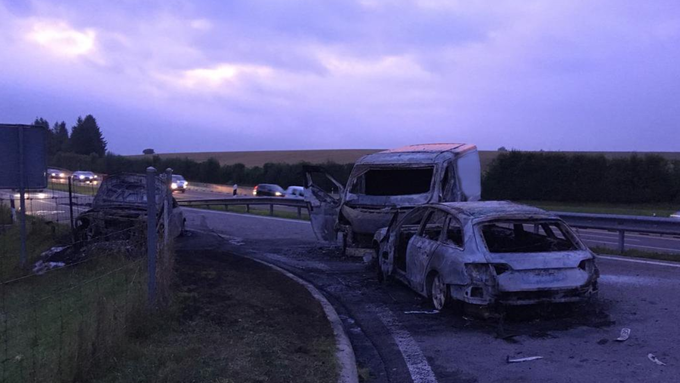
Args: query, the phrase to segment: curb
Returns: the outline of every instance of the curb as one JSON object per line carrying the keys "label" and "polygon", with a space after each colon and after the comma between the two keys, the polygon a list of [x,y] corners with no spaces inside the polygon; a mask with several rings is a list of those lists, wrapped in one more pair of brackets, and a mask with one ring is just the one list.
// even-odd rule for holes
{"label": "curb", "polygon": [[259,259],[253,258],[249,258],[280,272],[296,282],[304,286],[321,305],[332,327],[336,342],[336,357],[340,366],[338,379],[338,383],[358,383],[358,374],[356,366],[356,361],[352,346],[344,329],[342,322],[334,308],[318,289],[308,282],[280,267]]}

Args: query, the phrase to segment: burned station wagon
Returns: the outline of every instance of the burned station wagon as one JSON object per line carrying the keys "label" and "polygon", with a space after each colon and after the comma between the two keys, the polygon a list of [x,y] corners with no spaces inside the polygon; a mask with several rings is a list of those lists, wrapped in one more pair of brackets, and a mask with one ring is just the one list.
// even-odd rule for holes
{"label": "burned station wagon", "polygon": [[313,230],[320,240],[336,242],[338,232],[342,233],[343,247],[370,247],[373,236],[377,230],[387,225],[396,211],[404,212],[422,204],[451,201],[475,201],[481,199],[480,163],[477,147],[467,144],[421,144],[383,151],[365,156],[356,162],[345,187],[320,168],[306,167],[305,199],[308,203]]}
{"label": "burned station wagon", "polygon": [[376,233],[374,239],[382,277],[401,280],[419,293],[429,298],[436,309],[441,309],[452,300],[477,305],[489,305],[493,304],[520,305],[544,302],[574,302],[584,300],[597,293],[599,273],[595,263],[595,256],[559,217],[541,209],[507,202],[432,203],[415,208],[400,218],[395,217],[387,228],[383,228]]}

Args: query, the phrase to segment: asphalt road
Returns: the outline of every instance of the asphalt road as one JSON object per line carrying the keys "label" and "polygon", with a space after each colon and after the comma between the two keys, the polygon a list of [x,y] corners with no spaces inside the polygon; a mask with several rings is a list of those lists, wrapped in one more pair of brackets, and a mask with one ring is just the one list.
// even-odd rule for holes
{"label": "asphalt road", "polygon": [[[601,269],[600,296],[589,304],[573,306],[544,306],[507,312],[506,320],[482,319],[466,314],[453,312],[433,313],[428,303],[401,284],[378,284],[374,272],[359,260],[340,257],[338,248],[317,242],[307,222],[185,209],[189,228],[195,234],[183,240],[182,245],[217,248],[240,255],[264,259],[287,269],[319,287],[339,311],[353,343],[360,367],[368,368],[374,382],[607,382],[640,381],[657,382],[676,381],[680,370],[680,328],[675,324],[680,311],[680,264],[600,256],[598,263]],[[622,327],[631,328],[631,338],[624,342],[615,341]],[[513,364],[507,362],[507,358],[541,356],[539,360]],[[648,359],[650,352],[666,365],[658,365]]]}

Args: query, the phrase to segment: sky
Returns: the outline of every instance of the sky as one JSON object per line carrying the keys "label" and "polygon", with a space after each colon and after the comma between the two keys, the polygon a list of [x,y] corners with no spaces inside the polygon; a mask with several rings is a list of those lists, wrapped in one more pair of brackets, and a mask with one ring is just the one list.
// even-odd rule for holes
{"label": "sky", "polygon": [[676,0],[519,0],[515,1],[435,0],[245,0],[241,1],[163,0],[98,0],[30,1],[0,0],[0,123],[30,123],[37,117],[74,124],[78,116],[94,114],[107,140],[109,150],[121,154],[137,154],[149,146],[159,152],[380,148],[432,142],[466,142],[490,151],[502,147],[529,150],[636,151],[680,151],[680,2]]}

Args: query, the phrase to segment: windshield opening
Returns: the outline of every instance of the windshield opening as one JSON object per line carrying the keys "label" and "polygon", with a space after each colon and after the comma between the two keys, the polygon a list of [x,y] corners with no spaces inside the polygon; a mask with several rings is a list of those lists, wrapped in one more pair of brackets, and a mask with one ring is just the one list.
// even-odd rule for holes
{"label": "windshield opening", "polygon": [[551,252],[570,251],[579,249],[575,242],[571,238],[565,225],[557,221],[496,221],[481,225],[481,232],[488,251],[492,253],[530,253]]}
{"label": "windshield opening", "polygon": [[369,170],[356,178],[353,184],[350,192],[356,194],[361,194],[371,196],[389,196],[412,195],[428,193],[430,190],[434,167],[425,167],[423,168],[372,169]]}

